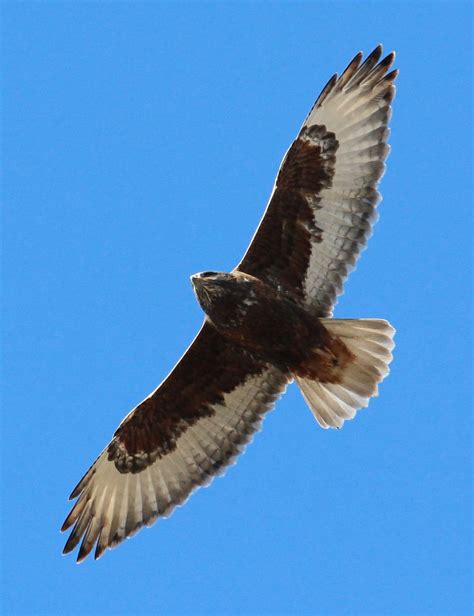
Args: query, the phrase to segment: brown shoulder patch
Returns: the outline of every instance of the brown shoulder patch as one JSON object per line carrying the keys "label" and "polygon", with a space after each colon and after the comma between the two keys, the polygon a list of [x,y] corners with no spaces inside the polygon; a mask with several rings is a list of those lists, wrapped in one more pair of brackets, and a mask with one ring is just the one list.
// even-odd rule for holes
{"label": "brown shoulder patch", "polygon": [[331,186],[334,173],[335,161],[335,155],[338,143],[333,132],[328,132],[324,126],[315,125],[310,128],[304,127],[299,136],[294,142],[287,153],[277,177],[276,184],[277,189],[281,188],[298,192],[302,194],[311,193],[317,193],[323,188],[327,188]]}
{"label": "brown shoulder patch", "polygon": [[159,458],[174,450],[178,436],[201,418],[214,415],[213,405],[224,402],[224,394],[232,392],[237,386],[243,383],[252,375],[260,374],[264,366],[243,348],[234,347],[223,339],[213,326],[206,322],[194,342],[170,374],[154,393],[144,400],[119,426],[108,449],[108,459],[113,461],[120,472],[138,472]]}
{"label": "brown shoulder patch", "polygon": [[331,187],[335,166],[338,143],[334,135],[323,126],[316,125],[309,128],[305,126],[286,154],[278,174],[273,195],[255,236],[244,257],[237,269],[252,275],[286,292],[298,301],[304,299],[304,282],[310,258],[312,242],[322,242],[322,231],[316,224],[316,212],[318,208],[319,196],[322,189]]}

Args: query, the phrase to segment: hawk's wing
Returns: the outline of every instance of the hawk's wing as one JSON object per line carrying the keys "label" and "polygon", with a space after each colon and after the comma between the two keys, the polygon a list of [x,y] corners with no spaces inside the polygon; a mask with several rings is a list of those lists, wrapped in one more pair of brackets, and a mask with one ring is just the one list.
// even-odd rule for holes
{"label": "hawk's wing", "polygon": [[159,516],[168,516],[176,506],[183,503],[196,487],[207,483],[237,456],[260,425],[264,413],[270,409],[287,384],[288,378],[277,369],[255,359],[245,351],[227,343],[206,321],[198,335],[171,373],[159,387],[123,420],[111,442],[88,471],[70,496],[78,499],[63,525],[62,531],[75,524],[63,552],[71,552],[82,539],[77,561],[84,559],[97,542],[95,557],[102,555],[106,548],[113,547],[145,525],[150,526]]}
{"label": "hawk's wing", "polygon": [[361,65],[362,53],[357,55],[338,79],[335,74],[322,91],[296,139],[283,159],[268,206],[257,231],[238,269],[270,283],[311,307],[318,315],[329,315],[344,281],[366,243],[376,218],[376,206],[381,197],[376,187],[384,171],[384,160],[389,152],[387,127],[391,114],[390,104],[395,94],[394,82],[398,71],[388,72],[394,60],[393,52],[379,62],[383,49],[379,45]]}

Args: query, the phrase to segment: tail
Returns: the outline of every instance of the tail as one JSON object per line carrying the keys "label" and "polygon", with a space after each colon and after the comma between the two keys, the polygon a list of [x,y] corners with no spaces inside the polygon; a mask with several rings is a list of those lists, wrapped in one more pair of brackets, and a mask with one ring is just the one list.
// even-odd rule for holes
{"label": "tail", "polygon": [[[378,394],[377,384],[382,381],[389,371],[388,366],[392,359],[393,339],[396,330],[386,321],[379,319],[320,319],[322,325],[328,330],[334,343],[328,351],[334,369],[330,375],[327,370],[324,377],[319,380],[295,374],[295,379],[301,390],[304,397],[316,419],[323,428],[334,427],[341,428],[345,420],[354,418],[357,410],[368,406],[369,399]],[[320,362],[326,350],[316,350]]]}

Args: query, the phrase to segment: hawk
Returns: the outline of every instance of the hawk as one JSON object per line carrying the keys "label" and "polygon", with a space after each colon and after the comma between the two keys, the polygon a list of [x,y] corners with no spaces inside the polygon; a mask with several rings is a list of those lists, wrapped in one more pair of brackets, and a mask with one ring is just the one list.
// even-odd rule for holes
{"label": "hawk", "polygon": [[377,393],[377,384],[386,376],[392,356],[394,329],[382,319],[334,319],[331,312],[344,281],[366,243],[377,216],[376,207],[380,197],[377,188],[389,149],[387,144],[396,70],[391,70],[395,53],[383,57],[380,45],[362,63],[362,53],[358,53],[340,76],[333,75],[322,91],[282,161],[266,211],[243,259],[231,273],[203,272],[190,277],[205,318],[199,333],[163,383],[123,419],[112,439],[75,488],[69,498],[77,499],[61,530],[73,527],[64,549],[67,554],[81,542],[77,560],[82,561],[96,544],[95,559],[159,517],[166,517],[196,489],[224,471],[260,427],[263,417],[294,379],[313,414],[323,428],[339,428]]}

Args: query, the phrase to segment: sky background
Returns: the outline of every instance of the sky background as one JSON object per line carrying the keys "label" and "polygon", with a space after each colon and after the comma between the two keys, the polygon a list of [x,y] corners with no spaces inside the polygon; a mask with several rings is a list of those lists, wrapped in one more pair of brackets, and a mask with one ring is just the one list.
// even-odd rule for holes
{"label": "sky background", "polygon": [[[470,281],[472,86],[471,8],[468,2],[167,3],[3,2],[3,128],[4,362],[2,446],[2,593],[4,614],[137,614],[458,615],[470,613],[471,487]],[[121,418],[162,380],[198,330],[203,317],[191,290],[189,274],[208,269],[229,270],[239,261],[261,216],[280,161],[318,93],[334,71],[341,71],[359,49],[369,52],[379,42],[396,51],[400,74],[392,124],[392,151],[381,187],[384,197],[374,235],[336,308],[336,317],[387,317],[398,329],[392,373],[382,386],[379,398],[340,431],[321,431],[293,385],[237,464],[207,489],[198,491],[184,507],[97,561],[76,565],[73,556],[60,556],[66,537],[57,532],[69,509],[67,495],[111,436]]]}

